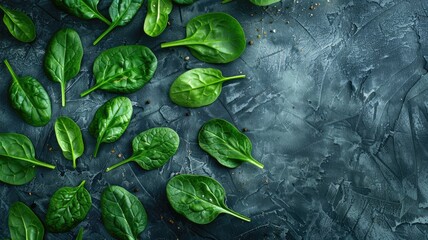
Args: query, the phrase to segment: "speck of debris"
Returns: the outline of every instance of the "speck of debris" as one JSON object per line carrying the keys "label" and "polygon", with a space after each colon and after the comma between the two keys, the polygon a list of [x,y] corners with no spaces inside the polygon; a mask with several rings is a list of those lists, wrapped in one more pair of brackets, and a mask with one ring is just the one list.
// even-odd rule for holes
{"label": "speck of debris", "polygon": [[272,33],[276,33],[276,29],[272,29],[271,31]]}
{"label": "speck of debris", "polygon": [[185,61],[189,61],[190,59],[189,55],[188,57],[187,55],[184,59]]}
{"label": "speck of debris", "polygon": [[151,103],[151,101],[150,100],[146,100],[145,103],[147,105]]}
{"label": "speck of debris", "polygon": [[169,26],[172,24],[168,21],[167,24]]}
{"label": "speck of debris", "polygon": [[265,32],[263,32],[264,35],[268,35],[267,34],[266,30]]}
{"label": "speck of debris", "polygon": [[134,188],[133,191],[135,193],[139,192],[139,189],[138,188]]}
{"label": "speck of debris", "polygon": [[171,219],[169,219],[169,223],[172,224],[176,223]]}
{"label": "speck of debris", "polygon": [[284,23],[288,24],[291,22],[287,21]]}
{"label": "speck of debris", "polygon": [[33,192],[28,192],[28,196],[29,194],[31,197],[32,193]]}
{"label": "speck of debris", "polygon": [[190,112],[186,112],[185,115],[186,116],[190,116],[192,114]]}
{"label": "speck of debris", "polygon": [[252,17],[255,15],[252,13],[249,15]]}
{"label": "speck of debris", "polygon": [[260,33],[259,35],[258,33],[257,38],[259,38],[260,40],[261,36]]}
{"label": "speck of debris", "polygon": [[120,153],[116,156],[119,158],[122,158],[123,156],[124,155]]}
{"label": "speck of debris", "polygon": [[248,129],[247,128],[243,128],[242,131],[244,132],[248,132]]}
{"label": "speck of debris", "polygon": [[248,43],[249,45],[253,45],[254,43],[253,39],[252,41],[251,39]]}
{"label": "speck of debris", "polygon": [[115,149],[113,149],[112,148],[111,153],[115,153]]}
{"label": "speck of debris", "polygon": [[54,149],[51,147],[49,147],[49,151],[52,151]]}

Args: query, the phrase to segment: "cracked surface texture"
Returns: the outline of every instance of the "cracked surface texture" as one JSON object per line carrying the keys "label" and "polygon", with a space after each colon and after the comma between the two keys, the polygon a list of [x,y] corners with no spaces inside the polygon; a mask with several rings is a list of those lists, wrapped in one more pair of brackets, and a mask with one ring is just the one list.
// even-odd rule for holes
{"label": "cracked surface texture", "polygon": [[[13,201],[24,201],[44,221],[50,197],[59,187],[76,185],[84,179],[94,202],[88,217],[79,225],[85,228],[85,239],[112,239],[101,224],[100,197],[102,190],[109,185],[119,185],[134,193],[146,208],[149,223],[141,238],[148,239],[428,239],[428,78],[427,71],[428,45],[428,0],[357,0],[283,1],[266,8],[255,6],[244,0],[223,4],[218,0],[200,0],[190,6],[175,6],[170,16],[170,25],[158,38],[150,38],[143,33],[143,23],[146,11],[145,4],[130,24],[116,29],[94,48],[91,43],[107,27],[98,20],[81,20],[55,8],[49,0],[30,1],[18,0],[0,2],[28,13],[36,24],[38,36],[32,44],[20,43],[11,37],[4,26],[0,23],[0,60],[8,59],[17,74],[35,76],[44,86],[52,99],[53,117],[47,126],[37,128],[24,123],[12,109],[6,94],[11,80],[4,65],[0,67],[0,131],[26,134],[33,141],[38,159],[58,166],[55,170],[39,169],[35,180],[23,186],[0,185],[0,239],[9,237],[6,216]],[[152,80],[136,93],[126,95],[131,99],[134,111],[130,126],[116,143],[102,145],[97,159],[92,156],[96,140],[88,133],[88,126],[97,108],[116,94],[97,91],[83,98],[78,95],[93,85],[92,62],[103,50],[123,44],[142,44],[152,49],[158,59],[158,68]],[[240,21],[250,43],[240,59],[225,65],[212,65],[198,61],[184,48],[160,49],[160,43],[185,37],[185,23],[200,14],[214,11],[228,12]],[[225,187],[228,207],[252,218],[252,222],[247,223],[226,215],[219,216],[213,223],[206,225],[193,224],[173,211],[166,198],[165,185],[171,177],[180,173],[191,173],[212,176]],[[266,166],[263,170],[246,163],[235,169],[224,168],[200,149],[197,143],[197,133],[202,124],[212,118],[223,118],[235,124],[238,129],[248,129],[245,133],[253,142],[253,156]],[[43,58],[48,42],[55,32],[62,27],[73,27],[83,39],[84,55],[81,72],[67,84],[67,107],[60,108],[60,85],[50,82],[43,71]],[[227,76],[246,74],[248,78],[226,83],[218,100],[208,107],[188,109],[177,106],[169,100],[168,92],[173,80],[186,70],[198,67],[216,67]],[[145,171],[132,163],[108,173],[104,172],[107,167],[132,154],[131,141],[139,133],[151,127],[169,127],[177,131],[180,137],[180,146],[176,155],[160,170]],[[55,119],[61,115],[70,116],[81,127],[85,143],[85,153],[78,161],[77,169],[73,170],[70,162],[63,157],[55,138],[53,126]],[[78,233],[78,226],[70,232],[61,234],[47,234],[47,239],[73,239]],[[107,16],[109,1],[101,1],[99,10]]]}

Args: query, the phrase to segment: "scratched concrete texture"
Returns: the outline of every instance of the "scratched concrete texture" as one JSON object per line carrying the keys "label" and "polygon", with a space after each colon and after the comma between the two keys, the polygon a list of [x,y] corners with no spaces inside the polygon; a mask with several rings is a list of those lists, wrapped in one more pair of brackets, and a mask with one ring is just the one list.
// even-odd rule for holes
{"label": "scratched concrete texture", "polygon": [[[147,209],[149,222],[140,239],[416,239],[428,239],[428,79],[427,72],[428,42],[428,0],[354,0],[284,1],[268,7],[257,7],[244,0],[223,4],[218,0],[201,0],[190,6],[175,6],[170,16],[170,24],[162,35],[156,38],[147,37],[142,30],[146,9],[145,4],[130,25],[117,28],[96,47],[91,42],[107,27],[98,20],[81,20],[55,8],[49,0],[32,1],[14,0],[0,3],[27,12],[36,23],[38,36],[35,42],[28,44],[18,42],[9,35],[4,25],[0,25],[0,60],[8,59],[18,74],[34,76],[45,86],[52,99],[53,119],[44,127],[33,127],[24,123],[11,108],[7,95],[11,78],[4,65],[0,65],[0,132],[15,132],[27,135],[35,145],[37,158],[58,166],[55,170],[39,169],[36,179],[23,186],[12,186],[0,183],[0,238],[8,238],[7,214],[12,202],[22,201],[31,207],[40,218],[44,220],[50,197],[60,187],[77,185],[84,179],[93,200],[93,205],[87,218],[70,232],[58,234],[47,233],[46,239],[74,239],[80,226],[85,228],[85,239],[111,239],[101,222],[100,194],[107,185],[120,185],[135,194]],[[81,99],[79,94],[93,84],[92,66],[94,59],[103,51],[116,45],[142,44],[154,50],[159,62],[155,77],[137,93],[125,95],[132,100],[134,111],[129,128],[117,142],[102,145],[97,159],[92,156],[96,140],[88,133],[88,126],[97,108],[116,94],[97,91]],[[242,23],[249,44],[243,55],[231,64],[211,65],[196,60],[186,48],[160,49],[160,43],[184,37],[186,24],[190,19],[203,13],[217,11],[229,13]],[[227,204],[233,209],[252,218],[250,224],[227,215],[220,215],[212,224],[202,225],[193,224],[173,211],[166,198],[165,187],[170,177],[182,173],[200,174],[213,177],[223,185],[227,193]],[[235,169],[224,168],[198,147],[197,133],[202,124],[212,118],[223,118],[235,124],[238,129],[248,129],[245,133],[253,142],[253,156],[266,165],[262,170],[246,163]],[[42,65],[47,44],[54,32],[63,27],[73,27],[81,36],[84,48],[84,57],[81,72],[67,85],[67,107],[60,107],[60,86],[48,80]],[[169,85],[184,71],[197,67],[214,67],[222,70],[225,75],[246,74],[247,78],[225,84],[219,99],[210,106],[192,109],[177,106],[168,99]],[[132,163],[106,174],[105,168],[132,154],[130,142],[141,130],[165,125],[176,130],[181,138],[179,152],[160,170],[144,171]],[[54,120],[61,115],[70,116],[82,128],[85,144],[85,153],[78,161],[78,166],[75,171],[59,150],[53,129]],[[109,1],[101,1],[100,10],[107,16]]]}

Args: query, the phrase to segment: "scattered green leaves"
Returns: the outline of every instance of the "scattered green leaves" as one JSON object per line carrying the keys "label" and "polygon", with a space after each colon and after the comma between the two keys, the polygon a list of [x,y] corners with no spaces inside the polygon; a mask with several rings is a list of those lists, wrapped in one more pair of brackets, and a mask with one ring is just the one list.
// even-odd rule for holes
{"label": "scattered green leaves", "polygon": [[0,133],[0,181],[13,185],[22,185],[29,182],[35,177],[36,170],[35,166],[45,167],[51,169],[55,169],[55,166],[39,161],[35,157],[34,147],[31,141],[25,136],[21,134],[11,133]]}
{"label": "scattered green leaves", "polygon": [[132,143],[133,151],[133,155],[129,158],[122,161],[106,169],[107,172],[116,168],[122,165],[133,161],[137,163],[140,167],[146,170],[150,170],[158,168],[164,165],[176,152],[178,148],[179,144],[179,137],[177,133],[172,129],[163,127],[158,127],[147,130],[139,134],[133,139]]}
{"label": "scattered green leaves", "polygon": [[224,213],[229,214],[245,221],[250,221],[249,218],[230,209],[229,209],[225,203],[225,191],[219,182],[209,177],[196,175],[188,175],[184,174],[182,175],[178,175],[172,178],[167,184],[166,191],[168,200],[174,210],[183,215],[192,222],[199,224],[207,224],[213,221],[219,214]]}
{"label": "scattered green leaves", "polygon": [[248,0],[255,5],[260,6],[266,6],[282,1],[280,0]]}
{"label": "scattered green leaves", "polygon": [[136,14],[142,5],[143,0],[113,0],[113,1],[109,9],[109,14],[112,20],[112,23],[107,30],[102,33],[94,42],[93,45],[95,45],[99,42],[108,34],[114,29],[118,26],[124,26],[130,22]]}
{"label": "scattered green leaves", "polygon": [[161,48],[180,46],[187,46],[192,54],[194,56],[200,60],[209,63],[227,63],[239,58],[246,48],[246,43],[245,34],[239,22],[234,18],[228,14],[224,13],[208,13],[196,17],[187,22],[186,31],[187,38],[167,43],[162,43]]}
{"label": "scattered green leaves", "polygon": [[170,0],[148,0],[148,8],[147,13],[144,24],[144,32],[148,35],[152,37],[159,36],[165,29],[168,23],[169,14],[170,14],[173,8],[172,1]]}
{"label": "scattered green leaves", "polygon": [[144,207],[137,197],[133,195],[125,189],[119,186],[109,186],[103,191],[101,198],[101,212],[104,225],[108,232],[117,239],[130,240],[136,240],[142,231],[146,228],[147,222],[147,215]]}
{"label": "scattered green leaves", "polygon": [[212,103],[217,99],[221,92],[223,82],[236,79],[242,78],[246,75],[240,75],[229,77],[223,77],[222,72],[219,70],[211,68],[195,68],[184,73],[177,78],[170,87],[169,95],[171,100],[175,103],[184,107],[199,107],[206,106]]}
{"label": "scattered green leaves", "polygon": [[92,205],[92,200],[90,195],[88,191],[84,187],[86,181],[82,181],[81,184],[76,187],[63,187],[57,190],[53,195],[50,200],[45,220],[48,231],[53,232],[66,232],[74,228],[78,224],[85,219]]}
{"label": "scattered green leaves", "polygon": [[157,67],[157,58],[149,48],[139,45],[131,45],[127,46],[120,46],[109,49],[101,53],[94,62],[93,71],[96,81],[95,85],[81,94],[81,97],[85,96],[97,89],[101,89],[106,91],[118,93],[132,93],[142,88],[153,76]]}
{"label": "scattered green leaves", "polygon": [[25,204],[21,202],[16,202],[10,207],[9,212],[8,222],[10,233],[11,239],[39,240],[43,240],[44,234],[44,227],[41,221],[29,207]]}
{"label": "scattered green leaves", "polygon": [[99,0],[52,0],[56,6],[57,6],[65,10],[69,13],[80,18],[85,19],[92,19],[96,18],[102,21],[108,25],[112,23],[107,19],[98,11],[97,6],[99,2]]}
{"label": "scattered green leaves", "polygon": [[211,119],[204,124],[198,134],[199,146],[217,160],[221,165],[231,168],[236,168],[243,162],[248,162],[255,165],[260,168],[264,168],[264,165],[253,158],[251,154],[252,148],[251,142],[247,136],[242,133],[232,124],[222,119]]}
{"label": "scattered green leaves", "polygon": [[21,77],[16,75],[8,61],[4,59],[4,62],[8,70],[12,77],[12,83],[9,89],[9,95],[12,107],[14,108],[25,122],[33,126],[44,126],[50,121],[52,113],[51,112],[51,102],[48,94],[42,85],[34,78],[29,76]]}
{"label": "scattered green leaves", "polygon": [[50,79],[55,82],[59,82],[61,86],[62,106],[64,107],[66,103],[65,96],[66,82],[73,78],[79,73],[83,56],[83,47],[79,35],[75,30],[68,28],[59,30],[53,37],[47,49],[44,62],[44,66],[47,74]]}
{"label": "scattered green leaves", "polygon": [[93,119],[89,127],[89,131],[97,140],[97,141],[94,153],[94,157],[96,157],[98,152],[99,147],[101,143],[110,143],[115,141],[119,139],[125,131],[128,126],[131,119],[133,110],[131,102],[129,98],[120,96],[111,99],[108,101],[97,110]]}
{"label": "scattered green leaves", "polygon": [[34,23],[25,13],[16,10],[12,10],[0,5],[0,10],[4,11],[3,21],[6,26],[13,37],[22,42],[31,42],[35,40],[36,36],[36,31]]}
{"label": "scattered green leaves", "polygon": [[65,158],[73,162],[73,168],[76,168],[76,159],[82,155],[84,151],[84,144],[81,131],[78,125],[71,119],[67,117],[60,117],[56,120],[54,128],[57,140]]}

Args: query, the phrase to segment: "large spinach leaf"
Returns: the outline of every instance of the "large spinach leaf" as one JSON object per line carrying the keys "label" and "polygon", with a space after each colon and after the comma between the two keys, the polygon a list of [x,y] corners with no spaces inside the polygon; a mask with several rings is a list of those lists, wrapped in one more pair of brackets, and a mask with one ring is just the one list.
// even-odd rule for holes
{"label": "large spinach leaf", "polygon": [[0,5],[0,10],[4,11],[3,21],[6,26],[13,37],[22,42],[31,42],[35,40],[36,36],[36,31],[35,26],[33,22],[30,17],[29,17],[24,13],[16,10],[12,10]]}
{"label": "large spinach leaf", "polygon": [[63,187],[57,190],[53,195],[50,200],[45,220],[48,231],[53,232],[66,232],[74,228],[78,224],[85,219],[92,205],[92,200],[90,195],[88,191],[84,187],[86,181],[82,181],[81,184],[76,187]]}
{"label": "large spinach leaf", "polygon": [[9,89],[9,95],[12,107],[15,109],[25,122],[33,126],[44,126],[50,121],[52,113],[51,106],[51,102],[48,94],[42,85],[34,78],[29,76],[21,77],[16,75],[8,61],[4,59],[4,62],[8,70],[12,77],[12,83]]}
{"label": "large spinach leaf", "polygon": [[89,131],[97,140],[97,141],[94,153],[94,157],[96,157],[98,152],[99,147],[101,143],[110,143],[115,141],[120,138],[127,128],[131,119],[133,110],[131,102],[129,98],[120,96],[111,99],[108,101],[97,110],[93,119],[89,127]]}
{"label": "large spinach leaf", "polygon": [[119,186],[109,186],[103,191],[101,198],[101,210],[103,223],[108,232],[117,239],[130,240],[139,239],[138,237],[142,231],[146,228],[147,222],[147,215],[144,207],[137,197],[133,195],[125,189]]}
{"label": "large spinach leaf", "polygon": [[158,168],[164,165],[176,152],[178,148],[179,144],[179,137],[177,133],[172,129],[163,127],[158,127],[147,130],[139,134],[133,139],[132,143],[133,151],[133,155],[129,158],[122,161],[106,169],[107,172],[116,168],[122,165],[133,161],[137,163],[140,167],[146,170],[150,170]]}
{"label": "large spinach leaf", "polygon": [[43,240],[44,234],[44,226],[40,220],[35,214],[28,206],[21,202],[16,202],[10,207],[9,211],[8,222],[11,238],[17,240],[21,239],[30,240]]}
{"label": "large spinach leaf", "polygon": [[252,3],[259,6],[266,6],[282,1],[280,0],[248,0]]}
{"label": "large spinach leaf", "polygon": [[147,13],[144,24],[144,32],[151,37],[155,37],[160,35],[165,29],[167,25],[168,21],[169,14],[171,13],[173,6],[171,0],[148,0],[148,8]]}
{"label": "large spinach leaf", "polygon": [[223,82],[241,78],[245,78],[245,75],[240,75],[229,77],[223,77],[222,72],[219,70],[211,68],[197,68],[188,71],[179,76],[173,83],[170,88],[169,95],[171,100],[178,105],[185,107],[199,107],[206,106],[212,103],[217,99],[221,92]]}
{"label": "large spinach leaf", "polygon": [[192,222],[199,224],[206,224],[212,222],[219,214],[224,213],[229,214],[245,221],[250,221],[250,218],[247,217],[228,208],[225,202],[225,191],[219,182],[209,177],[196,175],[188,175],[184,174],[182,175],[178,175],[172,178],[167,184],[166,191],[168,200],[174,210],[183,215]]}
{"label": "large spinach leaf", "polygon": [[36,166],[45,167],[51,169],[55,169],[55,166],[40,161],[35,158],[35,151],[32,142],[24,135],[13,133],[0,133],[0,181],[14,185],[22,185],[29,182],[35,177],[36,171]]}
{"label": "large spinach leaf", "polygon": [[81,97],[85,96],[97,89],[101,89],[106,91],[118,93],[132,93],[142,88],[153,76],[157,67],[157,58],[149,48],[139,45],[131,45],[129,46],[121,46],[109,49],[101,53],[96,59],[93,66],[93,71],[96,81],[95,85],[81,94]]}
{"label": "large spinach leaf", "polygon": [[109,14],[112,20],[112,23],[107,30],[106,30],[94,41],[93,45],[95,45],[99,42],[108,34],[114,29],[118,26],[123,26],[127,24],[131,21],[138,11],[142,5],[143,0],[113,0],[113,1],[109,9]]}
{"label": "large spinach leaf", "polygon": [[92,19],[96,18],[102,21],[108,25],[112,23],[107,19],[98,11],[97,6],[99,2],[99,0],[52,0],[56,6],[57,6],[65,10],[69,13],[75,16],[85,19]]}
{"label": "large spinach leaf", "polygon": [[69,28],[58,30],[51,40],[45,55],[44,66],[48,76],[53,81],[61,84],[62,106],[64,107],[66,103],[65,96],[66,82],[73,78],[79,73],[83,56],[83,49],[79,34],[74,30]]}
{"label": "large spinach leaf", "polygon": [[239,58],[246,48],[245,34],[239,22],[231,16],[225,13],[207,13],[194,18],[187,23],[186,30],[187,37],[184,39],[161,44],[162,48],[178,46],[187,46],[192,54],[194,56],[200,60],[209,63],[227,63]]}
{"label": "large spinach leaf", "polygon": [[56,120],[54,128],[57,140],[65,158],[73,162],[73,168],[76,168],[76,159],[82,155],[84,151],[84,145],[81,131],[78,125],[71,119],[67,117],[60,117]]}
{"label": "large spinach leaf", "polygon": [[251,142],[247,136],[242,133],[232,124],[222,119],[211,119],[203,125],[199,132],[198,138],[200,147],[213,157],[218,160],[218,162],[224,166],[231,168],[236,168],[243,162],[248,162],[260,168],[264,168],[264,165],[253,158],[251,154],[252,148]]}

